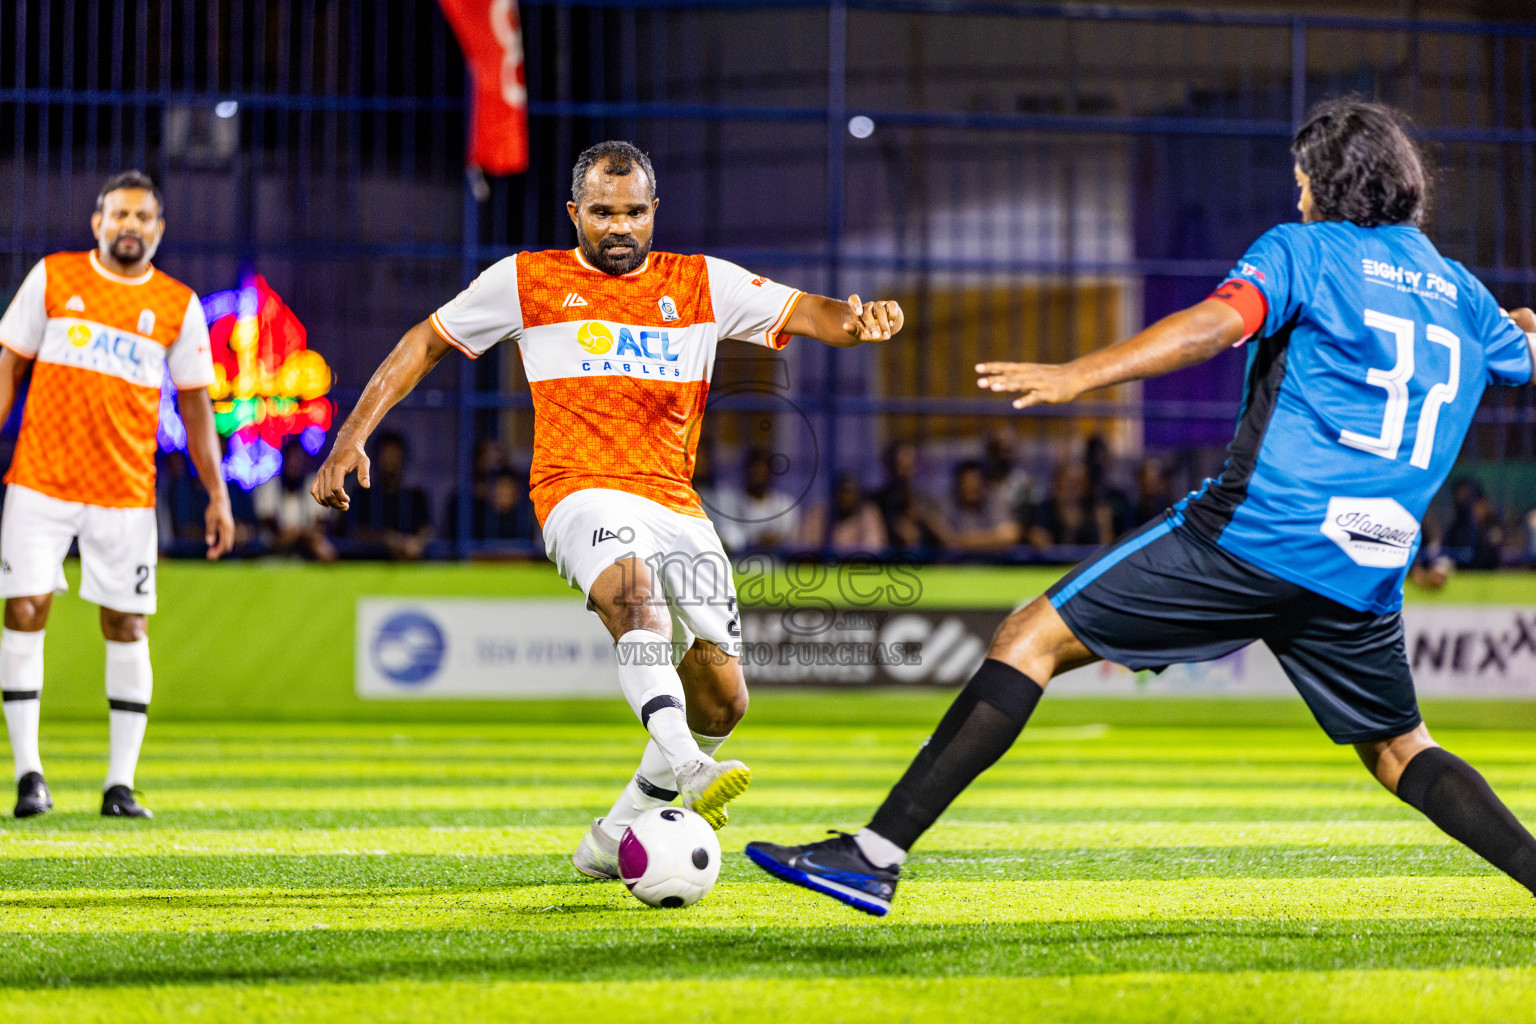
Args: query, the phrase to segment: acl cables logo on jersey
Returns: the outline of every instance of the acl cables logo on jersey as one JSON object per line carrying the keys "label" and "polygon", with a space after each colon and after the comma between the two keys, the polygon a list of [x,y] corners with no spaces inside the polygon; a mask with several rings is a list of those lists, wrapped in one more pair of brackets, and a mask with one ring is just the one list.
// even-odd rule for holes
{"label": "acl cables logo on jersey", "polygon": [[1334,497],[1330,500],[1321,532],[1332,540],[1358,565],[1375,568],[1401,568],[1409,563],[1420,529],[1420,523],[1394,499]]}
{"label": "acl cables logo on jersey", "polygon": [[[594,356],[612,355],[612,359],[583,361],[582,370],[681,378],[682,371],[674,365],[679,359],[682,347],[680,338],[666,329],[641,328],[595,321],[581,323],[575,339],[582,349]],[[627,357],[637,360],[652,360],[661,365],[621,362]]]}
{"label": "acl cables logo on jersey", "polygon": [[164,363],[164,348],[150,339],[129,333],[112,331],[93,324],[78,322],[71,325],[65,333],[70,348],[58,350],[58,362],[115,376],[143,386],[155,387],[159,385]]}

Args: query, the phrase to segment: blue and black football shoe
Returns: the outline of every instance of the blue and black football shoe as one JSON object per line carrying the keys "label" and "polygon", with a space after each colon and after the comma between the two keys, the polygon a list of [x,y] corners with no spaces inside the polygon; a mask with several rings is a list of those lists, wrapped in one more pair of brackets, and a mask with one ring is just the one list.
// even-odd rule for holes
{"label": "blue and black football shoe", "polygon": [[781,879],[829,896],[868,914],[881,917],[888,913],[900,872],[899,866],[877,867],[867,860],[851,834],[833,831],[834,838],[807,845],[785,846],[762,842],[749,843],[745,850],[747,857],[764,870]]}

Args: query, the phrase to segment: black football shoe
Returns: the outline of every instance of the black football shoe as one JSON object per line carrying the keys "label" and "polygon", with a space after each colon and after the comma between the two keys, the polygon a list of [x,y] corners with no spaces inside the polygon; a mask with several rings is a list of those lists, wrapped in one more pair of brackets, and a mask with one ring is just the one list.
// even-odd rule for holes
{"label": "black football shoe", "polygon": [[877,867],[867,860],[851,834],[834,831],[834,838],[803,846],[783,846],[762,842],[749,843],[745,850],[747,857],[764,870],[781,879],[829,896],[868,914],[881,917],[888,914],[900,872],[899,866]]}
{"label": "black football shoe", "polygon": [[133,791],[124,785],[116,785],[108,788],[104,793],[101,812],[102,816],[153,819],[153,812],[139,804],[134,798]]}
{"label": "black football shoe", "polygon": [[42,814],[52,810],[53,804],[50,792],[41,773],[35,771],[26,773],[17,782],[17,799],[14,810],[15,818],[25,818]]}

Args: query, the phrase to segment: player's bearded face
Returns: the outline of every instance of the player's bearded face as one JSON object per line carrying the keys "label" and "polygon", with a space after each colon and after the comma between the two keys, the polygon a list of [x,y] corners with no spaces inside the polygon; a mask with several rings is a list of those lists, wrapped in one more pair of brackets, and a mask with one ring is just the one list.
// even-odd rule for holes
{"label": "player's bearded face", "polygon": [[594,168],[580,207],[573,203],[567,205],[577,229],[579,246],[583,258],[596,269],[615,276],[626,274],[640,267],[651,252],[656,201],[650,194],[649,183],[643,173],[616,175],[601,174]]}
{"label": "player's bearded face", "polygon": [[129,229],[119,234],[110,244],[110,252],[118,260],[125,263],[135,263],[143,258],[145,247],[142,236],[136,232]]}
{"label": "player's bearded face", "polygon": [[140,189],[122,189],[108,194],[103,201],[103,209],[93,217],[93,226],[102,250],[121,264],[132,265],[152,258],[158,246],[163,226],[158,205],[151,192]]}
{"label": "player's bearded face", "polygon": [[589,240],[583,232],[582,241],[583,254],[593,266],[609,274],[620,275],[633,271],[643,263],[648,255],[651,247],[650,238],[641,240],[633,234],[602,234],[595,247],[589,248]]}

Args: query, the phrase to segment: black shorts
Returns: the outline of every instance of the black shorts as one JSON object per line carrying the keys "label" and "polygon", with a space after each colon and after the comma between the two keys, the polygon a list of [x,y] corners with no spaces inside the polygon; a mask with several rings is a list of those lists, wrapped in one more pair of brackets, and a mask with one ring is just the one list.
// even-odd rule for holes
{"label": "black shorts", "polygon": [[1400,612],[1382,615],[1358,611],[1246,563],[1171,514],[1129,534],[1085,561],[1046,594],[1073,633],[1093,654],[1135,670],[1161,670],[1169,665],[1214,660],[1260,639],[1270,648],[1324,730],[1338,744],[1387,739],[1409,732],[1421,723],[1406,653]]}

